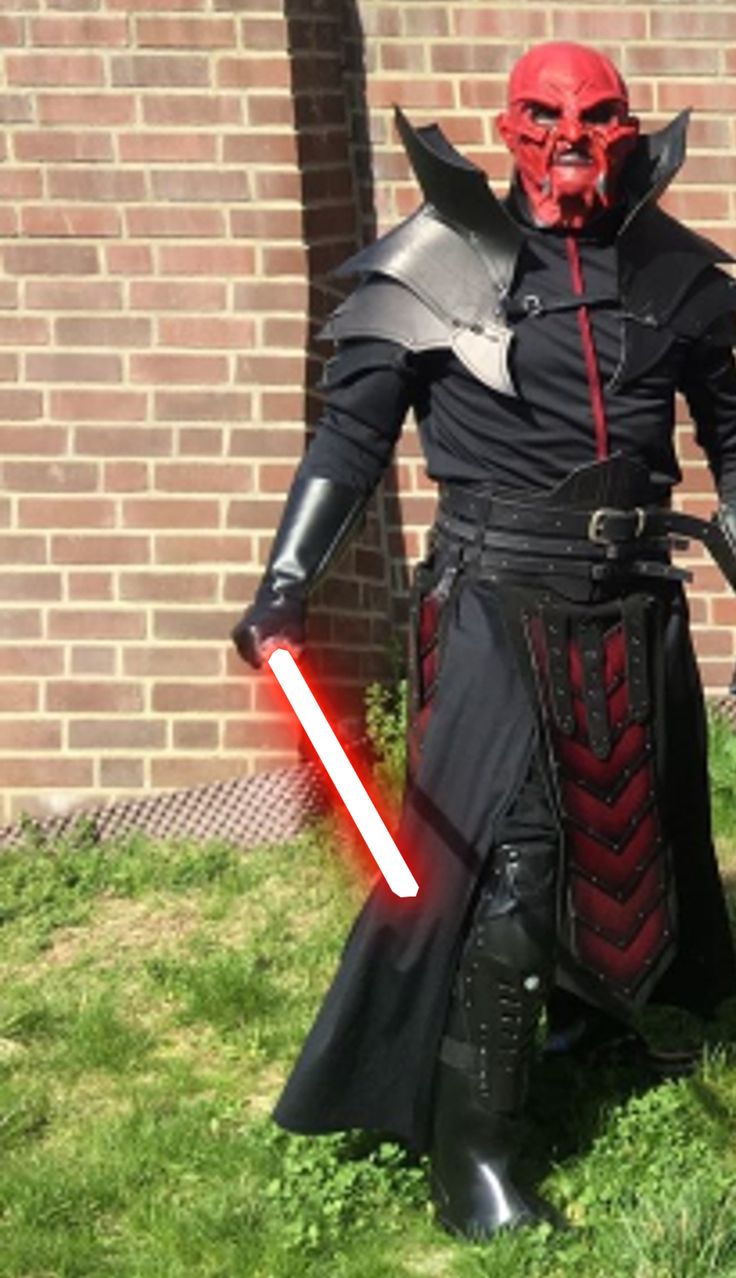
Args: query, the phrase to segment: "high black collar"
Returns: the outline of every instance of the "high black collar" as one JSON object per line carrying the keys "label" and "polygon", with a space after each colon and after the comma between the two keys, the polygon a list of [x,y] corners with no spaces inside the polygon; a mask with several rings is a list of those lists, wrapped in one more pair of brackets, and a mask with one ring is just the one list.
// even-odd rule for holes
{"label": "high black collar", "polygon": [[[519,224],[534,225],[527,212],[517,182],[513,182],[508,199],[503,204],[493,192],[482,169],[463,156],[448,140],[437,124],[414,128],[400,109],[395,107],[397,128],[425,199],[444,220],[487,241],[492,240],[496,251],[516,254],[520,246]],[[620,180],[622,198],[620,208],[611,211],[611,222],[618,222],[616,236],[631,228],[645,210],[660,198],[684,162],[690,111],[684,110],[659,131],[640,135],[623,169]],[[597,217],[583,233],[598,238],[598,232],[609,228]]]}

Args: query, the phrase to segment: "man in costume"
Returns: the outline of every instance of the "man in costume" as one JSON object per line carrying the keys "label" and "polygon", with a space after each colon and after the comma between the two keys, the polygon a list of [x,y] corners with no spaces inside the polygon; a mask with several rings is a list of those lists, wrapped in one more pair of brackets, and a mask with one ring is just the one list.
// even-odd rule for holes
{"label": "man in costume", "polygon": [[[302,1133],[357,1127],[389,1132],[430,1157],[433,1196],[441,1223],[459,1234],[477,1238],[539,1217],[538,1201],[516,1182],[513,1165],[536,1025],[546,1003],[550,1043],[584,1050],[625,1028],[644,1001],[664,1001],[707,1014],[736,988],[734,956],[710,832],[702,693],[690,640],[682,570],[671,563],[671,546],[684,536],[704,540],[732,583],[736,583],[736,372],[732,357],[734,287],[718,264],[729,256],[658,209],[655,203],[683,162],[687,114],[647,136],[629,112],[626,86],[610,60],[578,44],[552,43],[533,48],[515,66],[498,126],[515,162],[510,192],[499,201],[480,170],[457,153],[435,126],[414,130],[399,111],[397,125],[425,198],[420,210],[345,264],[362,281],[328,322],[337,350],[325,377],[326,401],[318,431],[297,471],[262,584],[232,636],[242,656],[256,667],[279,644],[302,647],[307,594],[348,539],[387,464],[410,406],[416,414],[429,474],[439,483],[439,507],[426,558],[416,570],[411,623],[409,777],[397,840],[421,886],[418,899],[398,899],[379,880],[350,932],[338,972],[274,1112],[279,1124]],[[671,511],[668,495],[681,477],[673,447],[675,391],[683,392],[719,492],[720,506],[711,524]]]}

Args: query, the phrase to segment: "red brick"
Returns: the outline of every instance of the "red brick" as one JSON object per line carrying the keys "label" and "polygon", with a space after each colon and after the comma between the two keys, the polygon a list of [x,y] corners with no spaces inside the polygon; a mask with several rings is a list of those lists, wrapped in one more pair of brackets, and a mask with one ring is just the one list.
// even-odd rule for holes
{"label": "red brick", "polygon": [[21,647],[15,645],[6,647],[0,645],[0,677],[19,676],[45,676],[63,673],[64,649],[60,646],[52,646],[44,644],[40,646]]}
{"label": "red brick", "polygon": [[[647,35],[645,13],[638,11],[624,11],[620,5],[615,8],[604,9],[596,5],[551,9],[552,35],[555,39],[569,39],[586,43],[590,42],[599,47],[607,41],[643,39]],[[614,61],[620,64],[614,55]]]}
{"label": "red brick", "polygon": [[2,464],[2,482],[6,490],[25,492],[69,492],[94,490],[98,485],[98,473],[96,465],[91,463],[56,461],[50,462],[39,460],[32,462],[6,462]]}
{"label": "red brick", "polygon": [[8,345],[27,346],[49,344],[49,328],[48,321],[44,318],[19,315],[0,315],[0,344],[4,346]]}
{"label": "red brick", "polygon": [[684,73],[708,75],[717,75],[720,71],[720,52],[717,48],[707,47],[669,45],[665,47],[644,45],[642,46],[625,46],[619,66],[624,74],[672,76]]}
{"label": "red brick", "polygon": [[51,537],[51,554],[53,562],[59,564],[117,564],[146,563],[149,558],[149,542],[147,537],[121,534],[108,535],[60,534]]}
{"label": "red brick", "polygon": [[[220,210],[195,207],[177,206],[169,204],[162,207],[129,208],[125,212],[128,231],[131,236],[204,238],[208,237],[223,238],[226,232],[226,221],[224,213]],[[187,305],[192,305],[190,298]]]}
{"label": "red brick", "polygon": [[91,786],[93,777],[92,760],[72,760],[59,758],[58,754],[33,758],[4,758],[1,763],[4,787],[41,788],[45,790],[79,786]]}
{"label": "red brick", "polygon": [[117,461],[105,463],[103,488],[107,491],[114,492],[129,492],[145,490],[148,486],[148,467],[145,462],[131,461]]}
{"label": "red brick", "polygon": [[79,456],[120,457],[127,456],[142,457],[169,456],[174,452],[174,444],[173,433],[170,429],[139,426],[131,427],[113,427],[95,426],[78,428],[74,433],[74,453]]}
{"label": "red brick", "polygon": [[142,789],[144,785],[144,770],[142,761],[125,758],[120,759],[112,758],[101,758],[100,763],[100,786],[115,789]]}
{"label": "red brick", "polygon": [[222,57],[218,61],[214,79],[214,87],[235,89],[239,88],[252,89],[250,88],[288,89],[291,81],[289,61],[284,52],[283,56],[269,58],[261,56],[236,58],[232,57]]}
{"label": "red brick", "polygon": [[428,68],[428,48],[423,44],[396,43],[388,41],[381,43],[378,49],[381,69],[390,72],[402,71],[420,73],[425,72]]}
{"label": "red brick", "polygon": [[7,382],[13,382],[17,381],[20,371],[20,361],[17,353],[11,352],[0,352],[0,381]]}
{"label": "red brick", "polygon": [[235,25],[231,18],[203,18],[199,17],[187,18],[177,17],[141,17],[137,19],[136,27],[137,43],[139,47],[172,48],[216,48],[231,47],[235,42]]}
{"label": "red brick", "polygon": [[0,39],[4,47],[19,46],[23,44],[23,19],[18,17],[0,17]]}
{"label": "red brick", "polygon": [[[0,713],[25,713],[37,710],[39,702],[39,689],[37,683],[24,682],[0,683]],[[3,775],[3,783],[7,784],[5,777]]]}
{"label": "red brick", "polygon": [[81,278],[71,282],[53,278],[48,279],[29,279],[26,283],[26,301],[28,310],[39,309],[57,311],[75,311],[86,312],[100,310],[104,311],[121,310],[123,305],[123,298],[120,284],[114,281]]}
{"label": "red brick", "polygon": [[11,275],[39,275],[72,274],[81,276],[95,274],[99,271],[98,253],[95,246],[76,244],[12,244],[5,247],[3,257],[6,272]]}
{"label": "red brick", "polygon": [[239,770],[232,760],[224,758],[207,758],[195,757],[190,759],[185,756],[177,758],[152,758],[151,763],[151,782],[154,787],[181,789],[188,788],[221,780],[228,780],[237,775]]}
{"label": "red brick", "polygon": [[73,316],[60,318],[55,321],[55,334],[57,342],[66,346],[90,346],[101,347],[110,346],[116,349],[123,347],[149,346],[152,338],[152,328],[150,319],[130,316]]}
{"label": "red brick", "polygon": [[131,573],[121,572],[119,579],[120,600],[138,602],[205,603],[211,603],[216,601],[218,580],[216,574],[187,572],[173,573],[150,572],[142,573]]}
{"label": "red brick", "polygon": [[663,39],[685,39],[691,47],[697,41],[702,39],[721,40],[731,40],[736,38],[736,15],[728,3],[718,11],[702,9],[693,4],[686,6],[678,5],[668,9],[651,6],[650,22],[652,38],[656,40]]}
{"label": "red brick", "polygon": [[111,275],[123,275],[127,277],[138,275],[150,275],[153,270],[153,257],[152,248],[146,245],[106,243],[103,247],[107,272]]}
{"label": "red brick", "polygon": [[70,674],[75,675],[114,675],[117,671],[117,653],[116,648],[109,646],[85,645],[71,648]]}
{"label": "red brick", "polygon": [[239,349],[253,346],[255,342],[255,326],[252,319],[241,317],[216,317],[183,316],[176,318],[163,318],[159,323],[159,345],[165,345],[212,349],[221,347]]}
{"label": "red brick", "polygon": [[239,381],[261,385],[300,384],[303,375],[304,365],[302,355],[271,354],[267,355],[243,355],[236,361],[236,376]]}
{"label": "red brick", "polygon": [[96,45],[104,47],[122,46],[128,43],[128,32],[125,18],[90,15],[77,16],[71,13],[60,15],[49,15],[42,17],[29,19],[30,43],[37,46],[73,46]]}
{"label": "red brick", "polygon": [[[732,626],[736,624],[736,598],[732,597],[714,598],[711,604],[713,622],[718,625]],[[730,653],[731,648],[727,649]]]}
{"label": "red brick", "polygon": [[[16,751],[59,750],[62,743],[60,722],[47,719],[39,720],[0,719],[0,751],[12,750]],[[4,760],[0,759],[0,773],[3,777],[3,783],[7,784],[4,772]]]}
{"label": "red brick", "polygon": [[51,199],[60,199],[120,202],[142,200],[147,196],[145,174],[141,171],[110,169],[86,169],[76,166],[72,168],[49,169],[46,175]]}
{"label": "red brick", "polygon": [[79,87],[100,86],[104,84],[104,62],[98,54],[63,53],[43,54],[34,53],[8,54],[5,60],[6,80],[8,85],[40,86],[47,85],[56,86]]}
{"label": "red brick", "polygon": [[154,750],[166,748],[166,723],[160,720],[154,721],[142,719],[127,720],[113,719],[93,719],[91,720],[72,720],[69,725],[69,745],[70,749],[126,750]]}
{"label": "red brick", "polygon": [[[401,17],[401,23],[404,34],[410,36],[444,36],[449,33],[448,10],[446,6],[434,6],[430,5],[412,6],[397,6]],[[390,35],[396,34],[392,29],[384,33]]]}
{"label": "red brick", "polygon": [[133,123],[136,118],[135,99],[133,95],[103,93],[50,93],[40,92],[34,95],[38,114],[38,123],[42,125],[53,125],[74,124],[101,126],[117,126]]}
{"label": "red brick", "polygon": [[154,612],[153,633],[157,640],[191,641],[218,641],[224,643],[228,641],[230,632],[237,618],[231,609],[219,611],[210,608],[178,609],[171,608]]}
{"label": "red brick", "polygon": [[240,32],[244,46],[248,50],[281,51],[288,46],[289,35],[286,22],[283,18],[267,17],[255,17],[251,18],[242,18],[240,26]]}
{"label": "red brick", "polygon": [[155,418],[160,421],[203,421],[226,422],[247,420],[252,412],[253,399],[250,391],[212,391],[208,392],[186,391],[157,391],[154,396]]}
{"label": "red brick", "polygon": [[71,603],[88,602],[111,602],[114,597],[114,580],[111,573],[82,571],[84,572],[71,572],[68,577],[68,598]]}
{"label": "red brick", "polygon": [[222,431],[206,426],[201,427],[181,427],[178,433],[178,450],[179,456],[218,457],[223,455],[225,439]]}
{"label": "red brick", "polygon": [[111,238],[118,237],[122,234],[122,224],[119,211],[109,208],[76,206],[59,202],[52,207],[32,207],[21,210],[21,230],[23,234],[32,237],[81,237]]}
{"label": "red brick", "polygon": [[157,497],[128,499],[123,502],[123,525],[132,528],[183,528],[188,530],[199,527],[210,528],[217,523],[219,509],[217,501],[164,499]]}
{"label": "red brick", "polygon": [[219,564],[229,561],[245,563],[251,559],[253,551],[253,543],[251,538],[244,535],[232,536],[203,534],[175,537],[157,536],[154,542],[154,562],[176,564],[214,563]]}
{"label": "red brick", "polygon": [[79,133],[60,130],[30,130],[16,131],[12,138],[14,155],[19,162],[68,161],[113,161],[114,155],[111,138],[98,132]]}
{"label": "red brick", "polygon": [[382,77],[369,82],[367,96],[369,105],[373,107],[392,106],[396,103],[407,108],[414,106],[448,108],[453,105],[453,94],[452,85],[447,81],[435,77],[410,81],[392,79]]}
{"label": "red brick", "polygon": [[118,354],[106,354],[66,352],[57,351],[48,353],[32,352],[26,356],[26,374],[29,380],[41,382],[97,382],[101,383],[120,382],[122,378],[122,363]]}
{"label": "red brick", "polygon": [[157,94],[142,99],[141,105],[143,122],[147,125],[164,125],[204,127],[220,124],[243,124],[242,101],[235,95],[217,95],[213,93],[204,95],[190,94],[185,95],[175,94]]}
{"label": "red brick", "polygon": [[736,110],[736,83],[727,82],[722,79],[710,79],[703,81],[679,79],[671,82],[663,81],[658,88],[658,106],[661,111],[677,111],[689,106],[697,110],[716,112]]}
{"label": "red brick", "polygon": [[20,497],[18,503],[18,524],[20,528],[112,528],[115,524],[115,503],[106,497],[62,497],[57,499],[48,497]]}
{"label": "red brick", "polygon": [[143,711],[143,692],[140,684],[110,680],[103,682],[95,682],[91,680],[49,680],[46,685],[46,708],[51,711],[78,713],[118,713],[123,714]]}
{"label": "red brick", "polygon": [[8,608],[1,608],[0,613],[0,641],[19,640],[40,638],[41,633],[41,616],[38,609]]}
{"label": "red brick", "polygon": [[453,35],[470,39],[481,38],[543,39],[547,31],[545,13],[537,10],[529,12],[517,5],[506,9],[495,10],[485,6],[478,9],[461,8],[453,5],[449,12]]}
{"label": "red brick", "polygon": [[0,93],[0,121],[8,124],[13,123],[30,122],[34,117],[33,104],[29,95],[23,94]]}
{"label": "red brick", "polygon": [[129,357],[129,367],[131,380],[139,383],[162,384],[173,383],[177,384],[198,383],[216,384],[226,382],[228,375],[228,361],[222,356],[205,354],[191,355],[180,355],[171,353],[133,354]]}
{"label": "red brick", "polygon": [[234,283],[234,309],[248,313],[263,311],[270,313],[294,313],[302,316],[308,303],[308,290],[306,281],[292,283],[282,282],[266,282],[256,281],[252,283]]}
{"label": "red brick", "polygon": [[91,609],[50,609],[48,615],[48,637],[55,640],[141,640],[146,637],[147,625],[145,613],[121,608],[109,609],[105,610],[98,607]]}
{"label": "red brick", "polygon": [[450,72],[488,73],[508,71],[523,52],[523,47],[519,45],[497,45],[493,43],[482,44],[478,43],[468,44],[453,43],[433,46],[431,53],[431,65],[434,70],[443,73]]}
{"label": "red brick", "polygon": [[157,647],[127,647],[123,652],[123,661],[124,673],[130,676],[151,677],[156,676],[188,678],[207,677],[219,677],[222,673],[222,647],[210,648],[174,647],[168,645]]}
{"label": "red brick", "polygon": [[0,199],[42,199],[41,169],[11,169],[7,164],[0,171]]}
{"label": "red brick", "polygon": [[247,276],[252,275],[256,259],[253,249],[240,244],[163,244],[160,251],[161,275],[206,275]]}
{"label": "red brick", "polygon": [[171,56],[140,54],[113,55],[109,62],[112,87],[129,86],[149,86],[157,90],[164,87],[193,88],[206,88],[210,81],[210,64],[206,56],[176,54]]}
{"label": "red brick", "polygon": [[300,727],[290,716],[285,714],[278,718],[273,717],[243,718],[233,721],[226,721],[224,725],[224,746],[225,750],[274,749],[287,749],[291,746],[296,748],[300,739]]}
{"label": "red brick", "polygon": [[14,572],[0,572],[0,600],[4,602],[13,601],[32,601],[45,602],[61,599],[61,573],[42,571]]}
{"label": "red brick", "polygon": [[293,125],[295,113],[293,99],[282,94],[249,92],[244,99],[247,119],[249,124],[256,127],[279,125]]}
{"label": "red brick", "polygon": [[226,286],[224,282],[195,280],[180,281],[172,280],[159,280],[153,281],[143,280],[131,282],[131,306],[137,310],[151,310],[155,312],[170,310],[179,311],[185,309],[191,309],[197,312],[219,312],[226,307]]}
{"label": "red brick", "polygon": [[174,462],[168,463],[162,462],[155,465],[155,487],[161,491],[172,492],[207,492],[240,493],[253,491],[254,483],[253,468],[247,464],[202,462],[195,467],[188,464]]}
{"label": "red brick", "polygon": [[0,534],[0,563],[7,564],[37,564],[47,562],[46,545],[46,538],[42,536],[25,535],[14,533]]}
{"label": "red brick", "polygon": [[238,681],[216,684],[208,682],[198,684],[191,681],[185,682],[159,683],[154,686],[152,694],[152,707],[154,711],[179,713],[206,712],[227,712],[241,714],[250,707],[250,689],[243,683]]}
{"label": "red brick", "polygon": [[171,133],[151,132],[144,134],[121,135],[118,140],[120,159],[126,163],[140,163],[149,164],[154,162],[189,163],[214,163],[217,158],[217,140],[215,136],[195,133]]}
{"label": "red brick", "polygon": [[[297,151],[295,135],[290,131],[272,133],[254,130],[244,135],[235,135],[223,138],[223,161],[227,164],[293,165],[297,163]],[[331,155],[334,163],[334,147]]]}
{"label": "red brick", "polygon": [[[715,629],[704,630],[698,627],[692,627],[692,633],[695,647],[699,656],[731,656],[734,652],[734,636],[730,628],[721,630]],[[714,606],[718,601],[714,600]],[[723,602],[733,602],[729,600]]]}
{"label": "red brick", "polygon": [[173,749],[178,750],[218,750],[220,735],[220,726],[219,721],[204,721],[200,719],[189,722],[173,722]]}
{"label": "red brick", "polygon": [[103,391],[76,388],[72,390],[51,390],[49,399],[51,416],[58,421],[89,421],[102,422],[119,421],[134,422],[146,420],[146,397],[144,393],[108,388]]}

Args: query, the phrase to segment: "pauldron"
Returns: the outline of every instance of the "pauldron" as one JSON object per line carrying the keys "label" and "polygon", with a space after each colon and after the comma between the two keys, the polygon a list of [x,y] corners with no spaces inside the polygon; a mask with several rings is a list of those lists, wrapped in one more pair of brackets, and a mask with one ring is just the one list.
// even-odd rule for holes
{"label": "pauldron", "polygon": [[[526,232],[489,187],[483,172],[453,148],[436,125],[415,130],[397,108],[397,127],[426,200],[419,210],[339,267],[339,276],[363,276],[357,288],[333,313],[321,333],[338,341],[369,336],[395,342],[413,351],[448,349],[483,383],[501,394],[515,395],[508,358],[514,330],[506,310]],[[712,340],[731,345],[735,335],[736,283],[715,264],[735,259],[655,206],[657,201],[684,161],[688,112],[683,112],[659,132],[642,136],[625,169],[629,210],[617,234],[618,299],[623,317],[623,352],[613,389],[620,388],[654,367],[677,339],[693,340],[707,333]]]}

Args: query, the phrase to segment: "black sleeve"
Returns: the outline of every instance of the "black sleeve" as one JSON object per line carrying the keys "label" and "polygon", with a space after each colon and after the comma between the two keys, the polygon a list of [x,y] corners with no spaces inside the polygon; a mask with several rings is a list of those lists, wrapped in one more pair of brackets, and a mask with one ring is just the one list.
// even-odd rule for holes
{"label": "black sleeve", "polygon": [[721,500],[725,502],[736,503],[736,365],[731,347],[722,336],[712,332],[691,343],[683,364],[678,388],[684,395],[695,426],[696,439],[704,451]]}
{"label": "black sleeve", "polygon": [[390,341],[365,338],[341,343],[326,368],[322,384],[326,403],[317,424],[315,435],[301,464],[301,474],[324,477],[367,493],[372,491],[389,462],[395,445],[400,435],[404,419],[416,393],[416,374],[412,355],[406,348]]}

